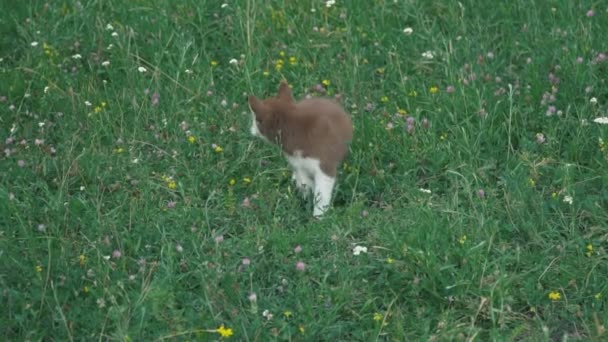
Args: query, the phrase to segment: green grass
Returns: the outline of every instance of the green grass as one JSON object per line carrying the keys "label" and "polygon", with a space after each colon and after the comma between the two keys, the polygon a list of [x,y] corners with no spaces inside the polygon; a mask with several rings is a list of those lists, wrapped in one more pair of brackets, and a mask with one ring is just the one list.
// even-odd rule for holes
{"label": "green grass", "polygon": [[[0,103],[0,309],[0,339],[7,341],[45,340],[208,341],[222,338],[215,330],[222,325],[233,330],[232,341],[296,340],[300,341],[601,340],[607,336],[608,152],[608,128],[592,121],[606,114],[608,61],[596,60],[607,49],[608,9],[601,1],[339,1],[329,9],[323,1],[230,1],[224,9],[218,1],[33,1],[5,3],[0,14]],[[287,164],[277,148],[250,137],[246,95],[272,96],[283,78],[289,81],[298,99],[326,79],[329,97],[339,93],[355,124],[355,137],[339,178],[332,211],[321,221],[312,220],[312,206],[296,193]],[[407,116],[415,118],[414,131],[407,133]],[[541,103],[545,93],[555,95],[554,103]],[[353,256],[354,246],[365,246],[368,252]],[[307,266],[303,272],[295,268],[300,260]],[[434,54],[433,60],[422,56],[427,50]],[[550,104],[557,112],[547,117]]]}

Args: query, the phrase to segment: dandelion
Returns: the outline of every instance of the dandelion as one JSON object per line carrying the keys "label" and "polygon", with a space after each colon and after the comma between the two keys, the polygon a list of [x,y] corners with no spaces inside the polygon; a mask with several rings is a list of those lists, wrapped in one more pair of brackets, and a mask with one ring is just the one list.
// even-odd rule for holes
{"label": "dandelion", "polygon": [[80,266],[84,266],[86,262],[86,256],[82,254],[79,257],[79,262]]}
{"label": "dandelion", "polygon": [[389,98],[387,96],[383,96],[380,98],[380,102],[385,103],[389,101]]}
{"label": "dandelion", "polygon": [[410,97],[417,97],[418,94],[417,93],[415,90],[413,90],[409,92],[408,95]]}
{"label": "dandelion", "polygon": [[462,245],[466,242],[467,238],[467,236],[466,235],[462,235],[459,239],[458,242]]}
{"label": "dandelion", "polygon": [[321,83],[326,87],[327,87],[331,84],[330,80],[327,79],[323,79]]}
{"label": "dandelion", "polygon": [[122,147],[118,147],[114,149],[114,152],[118,154],[124,153],[125,149]]}
{"label": "dandelion", "polygon": [[269,71],[263,71],[263,76],[267,77],[271,74],[270,73]]}
{"label": "dandelion", "polygon": [[303,325],[299,325],[298,330],[299,328],[300,333],[303,334],[305,333],[305,329]]}
{"label": "dandelion", "polygon": [[429,88],[429,92],[432,94],[436,94],[439,90],[439,88],[435,86],[433,86]]}
{"label": "dandelion", "polygon": [[213,60],[210,62],[211,67],[217,67],[219,63],[217,62],[219,61]]}
{"label": "dandelion", "polygon": [[381,321],[383,319],[383,315],[379,313],[377,313],[377,312],[373,314],[373,320],[377,322]]}
{"label": "dandelion", "polygon": [[225,328],[223,324],[215,331],[221,335],[221,337],[229,337],[233,335],[233,330],[230,328]]}
{"label": "dandelion", "polygon": [[234,186],[236,183],[236,181],[233,177],[231,180],[230,178],[229,184],[230,186]]}
{"label": "dandelion", "polygon": [[394,259],[390,257],[389,256],[386,260],[386,261],[388,264],[392,264],[394,263]]}
{"label": "dandelion", "polygon": [[572,205],[573,201],[573,197],[569,195],[566,195],[563,200],[563,202],[568,204],[571,205]]}
{"label": "dandelion", "polygon": [[287,318],[289,318],[293,316],[293,315],[292,311],[287,310],[283,312],[283,315]]}
{"label": "dandelion", "polygon": [[223,148],[221,146],[213,144],[212,146],[213,150],[217,153],[221,153],[223,150]]}
{"label": "dandelion", "polygon": [[406,27],[403,31],[404,34],[408,36],[412,34],[413,33],[413,29],[410,27]]}
{"label": "dandelion", "polygon": [[289,59],[290,66],[291,65],[297,65],[297,61],[296,57],[292,56]]}
{"label": "dandelion", "polygon": [[197,139],[195,136],[191,135],[190,134],[187,138],[188,142],[191,144],[192,144],[196,143]]}
{"label": "dandelion", "polygon": [[357,256],[361,254],[363,251],[363,253],[367,253],[367,247],[356,245],[353,249],[353,255]]}
{"label": "dandelion", "polygon": [[300,261],[299,260],[296,264],[296,270],[300,271],[304,271],[306,267],[306,264],[304,262]]}
{"label": "dandelion", "polygon": [[280,72],[283,67],[284,62],[283,59],[278,59],[275,63],[275,70]]}
{"label": "dandelion", "polygon": [[37,273],[41,273],[43,269],[42,266],[38,265],[35,267],[35,269]]}
{"label": "dandelion", "polygon": [[553,301],[557,301],[561,299],[561,294],[559,292],[555,291],[552,291],[548,294],[548,298]]}
{"label": "dandelion", "polygon": [[167,181],[167,186],[168,188],[174,190],[172,189],[176,189],[177,185],[175,181],[170,179],[170,180]]}
{"label": "dandelion", "polygon": [[251,178],[247,177],[245,177],[244,179],[243,177],[243,182],[246,184],[250,184],[252,182]]}
{"label": "dandelion", "polygon": [[594,296],[595,299],[600,300],[602,298],[602,294],[598,292],[598,294],[597,292]]}

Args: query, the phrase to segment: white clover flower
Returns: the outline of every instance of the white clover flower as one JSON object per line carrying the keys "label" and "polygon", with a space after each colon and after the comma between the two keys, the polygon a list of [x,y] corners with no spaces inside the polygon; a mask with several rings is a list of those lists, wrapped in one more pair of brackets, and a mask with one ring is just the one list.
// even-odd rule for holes
{"label": "white clover flower", "polygon": [[593,120],[595,123],[602,124],[608,124],[608,117],[598,117]]}
{"label": "white clover flower", "polygon": [[573,201],[573,197],[569,195],[566,195],[563,200],[563,202],[568,204],[571,205],[572,205]]}
{"label": "white clover flower", "polygon": [[45,126],[45,122],[39,122],[38,125],[40,128],[44,127]]}
{"label": "white clover flower", "polygon": [[590,100],[590,103],[593,104],[597,104],[598,102],[597,98],[596,97],[592,97]]}
{"label": "white clover flower", "polygon": [[410,35],[413,33],[413,29],[410,27],[406,27],[403,31],[404,34],[409,36]]}
{"label": "white clover flower", "polygon": [[330,0],[326,1],[326,4],[325,4],[327,8],[330,8],[337,3],[336,2],[335,0]]}
{"label": "white clover flower", "polygon": [[367,253],[367,247],[356,245],[353,250],[353,255],[357,256],[361,254],[363,251],[363,253]]}
{"label": "white clover flower", "polygon": [[110,31],[114,30],[114,28],[111,23],[108,23],[106,26],[106,30]]}
{"label": "white clover flower", "polygon": [[79,54],[74,54],[73,56],[72,54],[72,59],[80,59],[83,57]]}
{"label": "white clover flower", "polygon": [[431,50],[427,51],[423,53],[422,52],[422,57],[423,57],[427,59],[432,59],[434,58],[434,54],[433,51],[429,51]]}
{"label": "white clover flower", "polygon": [[36,41],[35,41],[31,43],[31,46],[34,47],[38,46],[39,43]]}
{"label": "white clover flower", "polygon": [[110,61],[105,61],[100,64],[105,67],[106,67],[110,65]]}
{"label": "white clover flower", "polygon": [[139,68],[138,66],[138,71],[141,73],[143,73],[147,71],[147,69],[145,67],[141,66]]}

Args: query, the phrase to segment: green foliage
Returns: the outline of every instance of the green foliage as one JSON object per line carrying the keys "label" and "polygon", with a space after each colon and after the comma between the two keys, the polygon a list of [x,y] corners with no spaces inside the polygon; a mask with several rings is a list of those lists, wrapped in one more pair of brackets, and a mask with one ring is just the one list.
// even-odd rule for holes
{"label": "green foliage", "polygon": [[[323,1],[235,1],[225,6],[213,1],[108,1],[8,2],[0,14],[0,271],[0,335],[2,340],[97,340],[145,341],[162,340],[219,340],[231,328],[233,340],[382,341],[437,340],[509,340],[606,339],[608,176],[608,127],[592,120],[606,116],[607,14],[605,6],[589,1],[338,1],[330,7]],[[250,115],[245,95],[272,96],[282,78],[291,82],[295,96],[340,96],[355,125],[355,137],[339,178],[332,209],[322,221],[311,219],[312,205],[298,195],[280,150],[249,136]],[[368,249],[355,255],[356,245]]]}

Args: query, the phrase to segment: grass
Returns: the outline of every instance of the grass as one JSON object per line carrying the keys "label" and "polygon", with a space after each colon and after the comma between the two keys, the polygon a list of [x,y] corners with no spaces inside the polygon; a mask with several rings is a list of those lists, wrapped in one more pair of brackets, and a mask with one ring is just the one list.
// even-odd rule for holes
{"label": "grass", "polygon": [[[592,120],[606,115],[607,87],[607,7],[599,1],[340,1],[328,8],[324,1],[230,1],[225,7],[216,1],[33,1],[8,3],[0,15],[0,179],[0,337],[4,341],[57,340],[185,341],[226,339],[248,341],[289,340],[309,341],[516,340],[601,340],[606,338],[608,206],[608,128]],[[297,195],[287,165],[277,148],[250,137],[246,95],[272,96],[283,78],[292,83],[295,97],[340,95],[355,124],[355,139],[339,178],[332,211],[321,221],[311,220],[312,206]],[[217,329],[222,326],[234,334],[223,338]],[[320,83],[323,94],[310,90]],[[354,255],[356,245],[368,249]]]}

